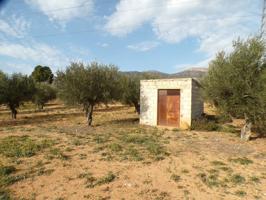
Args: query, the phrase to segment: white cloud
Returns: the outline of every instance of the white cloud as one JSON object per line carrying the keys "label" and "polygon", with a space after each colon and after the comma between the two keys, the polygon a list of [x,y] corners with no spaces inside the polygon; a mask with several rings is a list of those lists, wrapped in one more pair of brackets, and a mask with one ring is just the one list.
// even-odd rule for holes
{"label": "white cloud", "polygon": [[137,43],[139,44],[128,45],[127,48],[137,51],[145,52],[151,50],[155,48],[159,45],[159,42],[153,41],[144,41],[146,42]]}
{"label": "white cloud", "polygon": [[108,20],[107,24],[105,25],[105,29],[109,32],[114,35],[123,36],[131,32],[142,25],[146,22],[151,20],[152,19],[153,19],[156,14],[157,9],[156,8],[152,9],[139,9],[142,8],[148,8],[152,7],[157,4],[160,3],[160,0],[122,0],[117,4],[116,8],[116,12],[107,18]]}
{"label": "white cloud", "polygon": [[98,47],[99,46],[103,48],[106,48],[110,46],[108,43],[98,43]]}
{"label": "white cloud", "polygon": [[38,9],[50,18],[48,19],[52,21],[57,21],[63,24],[75,18],[77,18],[87,16],[92,13],[93,9],[93,0],[25,0],[25,2],[33,7]]}
{"label": "white cloud", "polygon": [[199,68],[197,69],[203,68],[203,69],[207,68],[209,63],[212,59],[212,57],[209,57],[207,58],[194,63],[186,64],[188,63],[183,64],[179,64],[174,67],[177,71],[181,71],[194,68]]}
{"label": "white cloud", "polygon": [[229,0],[168,0],[161,1],[155,0],[122,0],[117,4],[115,12],[111,16],[107,17],[105,28],[110,34],[118,36],[124,36],[127,34],[132,32],[147,22],[151,25],[153,31],[159,39],[171,43],[177,43],[187,38],[192,37],[198,38],[199,44],[198,51],[204,52],[209,56],[213,56],[218,50],[229,50],[233,39],[235,39],[239,36],[242,37],[246,37],[257,31],[255,28],[260,22],[260,15],[254,15],[254,12],[260,12],[259,4],[255,3],[251,0],[237,0],[233,1]]}
{"label": "white cloud", "polygon": [[43,43],[29,42],[26,44],[22,44],[6,42],[0,41],[0,55],[9,57],[10,58],[14,58],[18,61],[36,63],[34,64],[48,65],[52,67],[54,69],[61,66],[65,66],[68,62],[68,58],[57,49],[55,47],[47,46],[49,45]]}
{"label": "white cloud", "polygon": [[33,70],[34,66],[32,66],[28,63],[19,63],[12,61],[0,61],[0,70],[6,73],[10,73],[8,74],[14,73],[23,72],[21,73],[31,74],[31,73]]}
{"label": "white cloud", "polygon": [[3,14],[1,14],[2,19],[0,19],[0,33],[4,33],[5,35],[14,37],[19,38],[23,37],[26,34],[30,27],[30,22],[26,21],[23,17],[17,17],[16,15],[12,15],[11,17],[4,18]]}

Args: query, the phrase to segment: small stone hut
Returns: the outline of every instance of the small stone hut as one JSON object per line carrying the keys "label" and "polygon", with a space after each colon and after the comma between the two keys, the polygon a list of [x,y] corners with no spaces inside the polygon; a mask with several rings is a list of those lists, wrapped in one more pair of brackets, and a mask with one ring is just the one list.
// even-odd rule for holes
{"label": "small stone hut", "polygon": [[186,129],[190,127],[193,119],[200,117],[203,112],[203,102],[200,96],[200,85],[198,81],[192,78],[176,78],[172,79],[165,79],[145,80],[141,80],[140,85],[140,124],[154,126],[161,126],[178,128],[182,129]]}

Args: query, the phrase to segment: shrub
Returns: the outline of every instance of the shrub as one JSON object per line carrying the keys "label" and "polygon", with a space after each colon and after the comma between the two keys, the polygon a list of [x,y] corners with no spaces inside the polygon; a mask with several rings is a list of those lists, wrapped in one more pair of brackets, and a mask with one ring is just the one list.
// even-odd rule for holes
{"label": "shrub", "polygon": [[192,121],[191,130],[206,131],[218,131],[220,127],[215,121],[208,120],[206,117],[201,117],[203,118],[196,119]]}

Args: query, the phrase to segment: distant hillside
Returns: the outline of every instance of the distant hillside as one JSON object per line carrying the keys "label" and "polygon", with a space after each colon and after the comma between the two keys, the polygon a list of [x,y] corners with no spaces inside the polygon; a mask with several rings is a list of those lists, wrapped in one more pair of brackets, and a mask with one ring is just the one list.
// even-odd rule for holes
{"label": "distant hillside", "polygon": [[165,73],[154,70],[150,70],[152,71],[145,71],[141,72],[137,71],[127,71],[123,72],[123,74],[130,75],[134,75],[145,74],[150,75],[156,77],[162,78],[166,78],[170,76],[170,74]]}
{"label": "distant hillside", "polygon": [[207,68],[191,68],[174,74],[171,74],[170,77],[179,78],[201,78],[205,76],[207,74],[208,70]]}
{"label": "distant hillside", "polygon": [[143,74],[143,73],[157,77],[162,78],[198,78],[196,79],[201,78],[205,76],[207,74],[208,70],[207,68],[191,68],[177,73],[171,74],[169,74],[154,70],[148,71],[138,72],[140,71],[132,71],[122,72],[125,74],[132,75]]}

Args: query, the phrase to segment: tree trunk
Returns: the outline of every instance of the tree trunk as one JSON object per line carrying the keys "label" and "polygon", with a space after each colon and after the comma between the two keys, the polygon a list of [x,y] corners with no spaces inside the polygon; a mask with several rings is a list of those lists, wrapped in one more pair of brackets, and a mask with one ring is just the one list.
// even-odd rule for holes
{"label": "tree trunk", "polygon": [[139,115],[140,113],[140,104],[138,103],[134,103],[135,110]]}
{"label": "tree trunk", "polygon": [[43,106],[44,108],[43,104],[38,104],[37,107],[38,107],[38,111],[39,111],[43,110]]}
{"label": "tree trunk", "polygon": [[94,105],[92,104],[90,104],[88,108],[87,116],[88,126],[91,126],[92,124],[92,118]]}
{"label": "tree trunk", "polygon": [[92,118],[94,105],[92,104],[84,104],[85,116],[86,114],[88,126],[91,126],[92,122]]}
{"label": "tree trunk", "polygon": [[15,108],[11,108],[11,115],[12,119],[16,119],[17,114],[17,110]]}
{"label": "tree trunk", "polygon": [[250,140],[251,135],[251,131],[252,123],[245,114],[245,123],[241,130],[241,140],[248,141]]}

